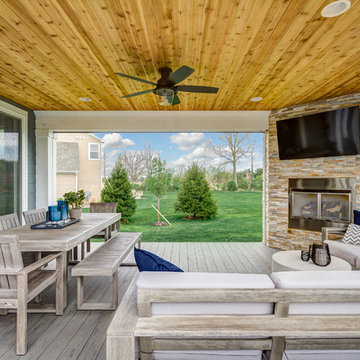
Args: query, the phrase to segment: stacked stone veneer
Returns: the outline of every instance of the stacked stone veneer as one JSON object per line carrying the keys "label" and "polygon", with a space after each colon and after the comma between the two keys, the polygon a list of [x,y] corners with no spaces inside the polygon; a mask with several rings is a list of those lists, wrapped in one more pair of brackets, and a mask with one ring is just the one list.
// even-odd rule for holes
{"label": "stacked stone veneer", "polygon": [[272,111],[269,118],[269,130],[267,134],[265,143],[267,155],[266,159],[265,196],[265,240],[267,245],[273,247],[283,249],[299,249],[306,246],[311,243],[322,240],[319,232],[308,231],[288,228],[288,178],[335,177],[351,177],[356,179],[356,207],[360,207],[360,156],[329,157],[294,160],[279,160],[277,139],[276,122],[286,119],[303,115],[333,110],[341,108],[360,105],[360,93],[359,93],[316,102],[294,106],[278,110]]}

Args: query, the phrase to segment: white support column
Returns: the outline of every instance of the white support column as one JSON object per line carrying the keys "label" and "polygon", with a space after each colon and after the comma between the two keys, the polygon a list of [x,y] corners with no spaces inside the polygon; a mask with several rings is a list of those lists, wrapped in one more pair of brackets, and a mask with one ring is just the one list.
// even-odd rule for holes
{"label": "white support column", "polygon": [[44,130],[36,130],[36,202],[36,208],[47,208],[48,205],[56,203],[56,136],[52,131]]}

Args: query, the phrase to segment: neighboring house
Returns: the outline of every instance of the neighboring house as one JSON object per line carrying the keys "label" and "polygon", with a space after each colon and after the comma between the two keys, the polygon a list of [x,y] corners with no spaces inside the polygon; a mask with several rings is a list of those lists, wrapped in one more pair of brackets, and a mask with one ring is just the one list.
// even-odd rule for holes
{"label": "neighboring house", "polygon": [[81,189],[85,191],[87,198],[87,202],[99,202],[101,198],[100,194],[102,186],[101,171],[101,148],[102,140],[94,135],[87,133],[58,133],[56,152],[56,198],[62,198],[64,193]]}

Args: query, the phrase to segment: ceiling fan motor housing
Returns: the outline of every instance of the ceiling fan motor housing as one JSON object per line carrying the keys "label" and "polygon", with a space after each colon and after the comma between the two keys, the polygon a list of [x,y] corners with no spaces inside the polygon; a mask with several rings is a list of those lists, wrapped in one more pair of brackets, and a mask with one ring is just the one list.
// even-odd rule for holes
{"label": "ceiling fan motor housing", "polygon": [[161,73],[161,77],[157,82],[157,86],[155,90],[154,88],[154,93],[161,96],[167,96],[175,94],[178,92],[176,87],[175,87],[173,82],[170,79],[171,73],[172,75],[172,70],[167,67],[163,67],[159,69],[160,75]]}

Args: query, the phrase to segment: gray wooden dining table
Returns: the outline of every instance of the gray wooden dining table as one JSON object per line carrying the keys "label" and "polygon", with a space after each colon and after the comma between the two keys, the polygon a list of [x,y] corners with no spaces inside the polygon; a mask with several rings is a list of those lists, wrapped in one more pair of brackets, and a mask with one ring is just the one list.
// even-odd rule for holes
{"label": "gray wooden dining table", "polygon": [[[121,218],[121,214],[117,213],[83,213],[80,221],[76,223],[60,229],[32,229],[27,225],[1,232],[5,235],[17,235],[19,240],[20,248],[21,252],[62,252],[61,256],[63,283],[63,308],[67,307],[67,253],[90,238],[102,231],[111,228],[113,224],[118,223]],[[105,233],[111,233],[109,230]]]}

